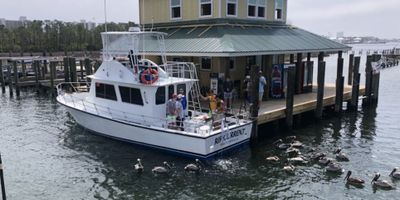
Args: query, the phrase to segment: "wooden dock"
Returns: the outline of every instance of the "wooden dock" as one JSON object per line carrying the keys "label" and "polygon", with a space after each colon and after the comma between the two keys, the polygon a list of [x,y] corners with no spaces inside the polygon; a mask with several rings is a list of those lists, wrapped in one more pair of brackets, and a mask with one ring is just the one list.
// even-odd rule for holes
{"label": "wooden dock", "polygon": [[[276,100],[272,99],[261,103],[258,117],[258,125],[264,124],[270,122],[277,120],[286,118],[286,99],[280,99]],[[316,109],[317,101],[317,87],[314,85],[312,93],[299,94],[294,96],[293,115],[295,115],[314,110]],[[330,85],[325,85],[323,101],[323,107],[334,106],[335,102],[336,94],[335,96],[336,89],[334,84]],[[351,95],[352,86],[345,86],[344,88],[343,101],[347,101],[351,100],[352,94]],[[359,95],[363,96],[365,92],[365,87],[360,85],[360,90]]]}

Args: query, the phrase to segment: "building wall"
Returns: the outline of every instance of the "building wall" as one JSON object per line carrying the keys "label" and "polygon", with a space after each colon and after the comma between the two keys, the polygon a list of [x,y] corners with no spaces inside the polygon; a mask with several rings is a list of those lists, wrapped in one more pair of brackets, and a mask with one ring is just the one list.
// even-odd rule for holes
{"label": "building wall", "polygon": [[[199,0],[181,0],[181,19],[177,19],[171,20],[170,7],[170,0],[139,0],[140,11],[140,23],[143,24],[160,23],[178,21],[185,21],[202,19],[217,18],[230,18],[247,19],[275,21],[275,0],[266,0],[266,18],[249,18],[247,15],[247,0],[238,0],[237,13],[237,17],[227,16],[226,5],[227,0],[212,0],[212,4],[213,10],[211,17],[200,17],[200,13],[199,9],[200,7]],[[283,6],[282,21],[286,21],[287,15],[287,0],[283,0]]]}

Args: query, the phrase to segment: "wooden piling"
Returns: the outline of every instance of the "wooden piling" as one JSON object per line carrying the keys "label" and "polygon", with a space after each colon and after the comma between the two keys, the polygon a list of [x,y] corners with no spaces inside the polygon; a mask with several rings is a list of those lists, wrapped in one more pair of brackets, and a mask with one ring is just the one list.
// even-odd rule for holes
{"label": "wooden piling", "polygon": [[26,70],[26,64],[24,60],[21,60],[22,74],[25,81],[27,77]]}
{"label": "wooden piling", "polygon": [[57,62],[50,62],[50,88],[51,94],[53,97],[55,93],[54,90],[55,86],[54,84],[54,80],[56,68]]}
{"label": "wooden piling", "polygon": [[349,60],[348,75],[348,85],[351,85],[352,84],[353,76],[354,60],[354,54],[350,54],[349,56]]}
{"label": "wooden piling", "polygon": [[70,81],[73,82],[77,82],[77,74],[76,63],[76,59],[74,57],[70,57],[69,60],[69,65],[70,69],[69,67],[70,73]]}
{"label": "wooden piling", "polygon": [[259,105],[259,85],[260,73],[259,75],[260,67],[258,66],[252,66],[250,71],[252,79],[251,90],[251,97],[252,105],[250,108],[251,119],[253,120],[253,126],[251,136],[251,140],[252,142],[256,142],[258,137],[258,125],[257,125]]}
{"label": "wooden piling", "polygon": [[337,67],[337,74],[336,85],[336,89],[335,108],[335,112],[339,113],[340,112],[342,111],[343,93],[344,88],[344,84],[343,79],[344,81],[343,72],[343,66],[344,60],[342,56],[342,52],[340,50],[338,54]]}
{"label": "wooden piling", "polygon": [[20,95],[19,77],[18,70],[17,62],[15,61],[13,61],[13,65],[14,77],[13,76],[14,80],[14,84],[16,92],[16,96],[19,97]]}
{"label": "wooden piling", "polygon": [[47,60],[43,60],[43,64],[41,68],[42,70],[42,74],[41,72],[42,78],[42,80],[46,80],[47,68],[47,64],[48,66]]}
{"label": "wooden piling", "polygon": [[0,181],[1,185],[2,197],[3,200],[6,200],[5,182],[4,179],[3,164],[2,163],[1,152],[0,155]]}
{"label": "wooden piling", "polygon": [[84,61],[82,60],[80,60],[80,79],[83,80],[84,78],[84,73],[83,69],[84,65]]}
{"label": "wooden piling", "polygon": [[295,73],[295,92],[296,94],[300,94],[302,90],[303,84],[302,82],[304,75],[303,73],[304,71],[302,59],[302,53],[298,53],[297,55],[297,59]]}
{"label": "wooden piling", "polygon": [[323,102],[325,82],[325,71],[326,63],[323,61],[319,61],[318,64],[318,73],[317,77],[318,83],[317,96],[317,101],[315,113],[315,117],[318,119],[322,119],[323,111]]}
{"label": "wooden piling", "polygon": [[33,66],[35,74],[35,87],[37,92],[39,89],[39,75],[40,77],[39,71],[40,71],[39,69],[40,65],[38,60],[36,60],[33,62]]}
{"label": "wooden piling", "polygon": [[363,100],[363,105],[369,105],[369,102],[371,98],[372,92],[371,88],[372,78],[372,63],[371,65],[372,59],[372,55],[368,55],[367,58],[365,72],[366,81],[365,88],[365,98]]}
{"label": "wooden piling", "polygon": [[3,70],[3,63],[2,65],[3,61],[1,59],[0,62],[0,81],[2,89],[2,93],[4,94],[6,92],[5,87],[5,80]]}
{"label": "wooden piling", "polygon": [[295,71],[294,67],[289,67],[285,70],[287,70],[287,84],[286,103],[286,111],[285,109],[286,118],[285,123],[286,121],[286,126],[290,129],[294,128],[293,127],[293,107],[294,103],[295,83]]}
{"label": "wooden piling", "polygon": [[357,110],[358,104],[359,92],[360,82],[360,78],[361,76],[359,72],[360,61],[360,57],[359,56],[355,56],[357,57],[354,57],[353,75],[352,90],[352,97],[350,102],[348,105],[348,109],[353,110]]}
{"label": "wooden piling", "polygon": [[372,93],[371,100],[370,100],[372,105],[376,106],[378,104],[379,90],[380,73],[378,72],[379,73],[373,74],[372,79]]}
{"label": "wooden piling", "polygon": [[69,65],[69,59],[68,57],[64,57],[63,59],[64,75],[65,82],[70,82],[70,78]]}
{"label": "wooden piling", "polygon": [[9,89],[9,95],[12,96],[13,96],[12,80],[11,75],[12,74],[11,67],[10,65],[7,65],[7,77]]}

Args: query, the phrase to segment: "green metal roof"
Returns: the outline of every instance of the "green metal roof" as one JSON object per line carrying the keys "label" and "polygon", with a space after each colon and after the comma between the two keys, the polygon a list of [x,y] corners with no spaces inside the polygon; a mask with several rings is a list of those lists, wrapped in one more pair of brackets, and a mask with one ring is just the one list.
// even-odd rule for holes
{"label": "green metal roof", "polygon": [[194,56],[219,56],[223,57],[228,56],[265,55],[278,54],[303,53],[314,52],[327,52],[346,51],[351,49],[351,47],[341,44],[315,34],[309,32],[302,29],[282,24],[237,24],[221,23],[219,24],[199,24],[172,26],[157,27],[152,29],[154,30],[168,33],[165,42],[167,55]]}

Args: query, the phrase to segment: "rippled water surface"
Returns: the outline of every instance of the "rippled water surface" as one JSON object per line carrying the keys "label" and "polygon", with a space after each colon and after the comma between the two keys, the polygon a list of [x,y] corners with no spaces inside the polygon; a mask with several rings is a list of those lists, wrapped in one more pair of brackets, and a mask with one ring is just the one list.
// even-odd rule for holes
{"label": "rippled water surface", "polygon": [[[58,105],[45,94],[38,95],[31,91],[23,91],[20,99],[10,98],[8,94],[0,95],[0,150],[2,154],[8,199],[386,199],[400,199],[400,182],[393,181],[398,189],[389,191],[372,189],[370,182],[375,172],[380,172],[382,179],[391,180],[388,175],[395,166],[400,167],[400,66],[382,71],[381,78],[379,106],[375,109],[365,109],[359,108],[358,112],[347,112],[340,117],[329,115],[321,121],[304,120],[305,125],[297,128],[292,132],[272,131],[270,127],[261,129],[261,134],[265,135],[255,146],[245,146],[238,150],[216,159],[205,162],[206,171],[199,175],[183,173],[183,167],[192,160],[154,150],[144,148],[94,135],[76,124],[63,108]],[[306,156],[309,149],[315,148],[332,156],[335,149],[340,147],[350,158],[350,162],[341,163],[346,170],[352,170],[354,175],[367,180],[364,188],[358,188],[344,185],[344,175],[327,174],[322,166],[312,163],[298,167],[294,175],[285,174],[281,169],[284,163],[273,164],[265,162],[265,157],[276,155],[286,158],[282,152],[272,147],[272,142],[280,137],[295,134],[306,146],[302,151]],[[154,176],[151,172],[152,166],[159,165],[165,160],[173,165],[173,172],[168,176]],[[132,167],[138,157],[142,158],[146,171],[140,176],[132,172]],[[337,72],[333,69],[327,72],[327,82]],[[335,60],[334,56],[326,61]]]}

